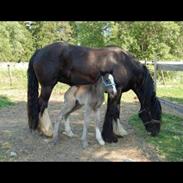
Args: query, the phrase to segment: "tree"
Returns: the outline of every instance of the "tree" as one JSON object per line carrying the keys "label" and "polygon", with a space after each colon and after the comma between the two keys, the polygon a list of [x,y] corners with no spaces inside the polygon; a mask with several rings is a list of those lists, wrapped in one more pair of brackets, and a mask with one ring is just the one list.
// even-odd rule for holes
{"label": "tree", "polygon": [[34,47],[36,48],[40,48],[48,44],[59,41],[64,41],[72,43],[74,42],[73,33],[72,27],[69,22],[51,22],[39,21],[37,22],[32,22],[30,26],[29,25],[29,29],[32,34],[34,41]]}
{"label": "tree", "polygon": [[182,49],[182,45],[176,43],[180,38],[180,34],[181,30],[179,25],[175,22],[147,22],[143,21],[145,22],[112,22],[110,23],[110,27],[111,33],[110,33],[108,38],[108,42],[113,42],[119,46],[128,50],[134,54],[138,59],[145,59],[149,60],[158,59],[169,60],[179,58],[176,56],[178,56],[177,52],[181,47]]}
{"label": "tree", "polygon": [[77,44],[84,46],[93,47],[103,47],[104,45],[104,31],[106,28],[107,22],[75,22],[75,34],[77,42]]}
{"label": "tree", "polygon": [[113,44],[120,47],[124,49],[128,49],[129,50],[131,45],[135,43],[135,39],[134,38],[130,33],[130,23],[128,22],[109,22],[108,27],[108,32],[106,34],[106,38],[105,40],[106,44],[113,45]]}
{"label": "tree", "polygon": [[1,22],[0,26],[0,59],[4,61],[15,61],[28,60],[32,52],[33,46],[32,37],[29,31],[23,25],[18,22]]}
{"label": "tree", "polygon": [[11,56],[11,46],[9,40],[9,33],[7,29],[6,28],[6,24],[5,22],[1,22],[0,25],[0,61],[6,61],[10,60]]}
{"label": "tree", "polygon": [[57,41],[67,42],[84,46],[93,47],[103,47],[107,45],[116,45],[134,54],[139,59],[143,59],[152,60],[156,59],[167,60],[179,60],[183,58],[183,22],[175,22],[171,21],[163,22],[153,22],[155,21],[148,22],[144,21],[138,22],[133,21],[129,22],[117,21],[118,22],[109,21],[101,22],[103,21],[65,22],[56,21],[58,22],[40,21],[26,21],[22,22],[0,22],[0,61],[8,61],[29,60],[33,52],[37,49]]}

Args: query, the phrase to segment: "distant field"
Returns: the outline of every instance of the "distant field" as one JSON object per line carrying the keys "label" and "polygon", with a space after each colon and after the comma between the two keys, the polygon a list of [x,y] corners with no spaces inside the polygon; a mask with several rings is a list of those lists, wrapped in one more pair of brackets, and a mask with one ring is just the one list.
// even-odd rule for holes
{"label": "distant field", "polygon": [[[22,67],[18,68],[11,69],[11,71],[10,75],[9,75],[7,67],[0,67],[0,96],[7,97],[13,102],[13,101],[17,99],[18,95],[25,94],[26,94],[27,90],[27,70],[25,66],[24,70]],[[166,85],[159,84],[157,87],[157,95],[160,97],[179,103],[183,103],[183,84],[176,84],[174,80],[171,85],[169,81]],[[52,94],[56,94],[63,95],[68,88],[69,86],[64,84],[58,83],[55,87]],[[132,92],[127,92],[122,96],[122,100],[129,100],[130,97],[135,97],[134,93]],[[106,94],[105,96],[105,100],[107,100]]]}
{"label": "distant field", "polygon": [[157,93],[158,97],[159,97],[170,100],[170,101],[175,102],[182,104],[183,104],[183,84],[179,84],[175,85],[161,85],[157,87]]}

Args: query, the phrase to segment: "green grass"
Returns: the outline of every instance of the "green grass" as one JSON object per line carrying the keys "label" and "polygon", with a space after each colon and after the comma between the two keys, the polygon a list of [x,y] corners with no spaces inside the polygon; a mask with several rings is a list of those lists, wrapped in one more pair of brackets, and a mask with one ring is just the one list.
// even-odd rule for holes
{"label": "green grass", "polygon": [[23,69],[17,69],[11,70],[11,78],[9,75],[7,71],[8,70],[2,69],[0,72],[0,89],[14,89],[16,88],[21,89],[26,88],[27,84],[26,69],[22,70]]}
{"label": "green grass", "polygon": [[4,107],[6,107],[10,105],[13,105],[15,103],[11,101],[8,97],[4,96],[1,96],[0,94],[0,109]]}
{"label": "green grass", "polygon": [[179,84],[175,85],[168,85],[164,86],[164,85],[157,86],[157,93],[158,97],[159,97],[170,100],[170,101],[180,103],[178,104],[183,104],[183,84]]}
{"label": "green grass", "polygon": [[134,115],[129,119],[129,123],[133,126],[138,136],[144,138],[147,143],[151,144],[162,159],[162,160],[169,161],[183,161],[183,130],[182,132],[183,126],[183,120],[179,117],[173,115],[167,114],[163,114],[162,117],[162,124],[160,134],[156,137],[149,136],[146,131],[143,124],[139,118],[138,115]]}

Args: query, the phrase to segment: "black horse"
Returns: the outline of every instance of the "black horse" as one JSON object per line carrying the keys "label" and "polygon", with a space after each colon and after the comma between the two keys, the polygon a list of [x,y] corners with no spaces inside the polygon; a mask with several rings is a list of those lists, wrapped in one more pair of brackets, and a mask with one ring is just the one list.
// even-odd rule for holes
{"label": "black horse", "polygon": [[[153,136],[157,135],[160,131],[161,113],[161,106],[156,94],[152,78],[147,68],[139,62],[130,54],[115,46],[110,46],[97,49],[71,45],[66,43],[54,43],[36,51],[29,62],[28,73],[28,115],[29,127],[32,131],[38,129],[40,121],[44,121],[44,112],[46,110],[51,93],[57,82],[65,83],[71,86],[75,85],[92,84],[96,83],[99,77],[101,72],[112,72],[116,83],[118,93],[116,97],[112,98],[108,97],[107,111],[105,117],[102,134],[103,137],[106,142],[117,142],[117,137],[113,131],[113,121],[119,120],[120,108],[120,104],[122,93],[132,89],[136,94],[141,104],[141,108],[139,112],[139,116],[142,120],[147,131]],[[38,82],[41,86],[41,92],[39,97],[38,88]]]}

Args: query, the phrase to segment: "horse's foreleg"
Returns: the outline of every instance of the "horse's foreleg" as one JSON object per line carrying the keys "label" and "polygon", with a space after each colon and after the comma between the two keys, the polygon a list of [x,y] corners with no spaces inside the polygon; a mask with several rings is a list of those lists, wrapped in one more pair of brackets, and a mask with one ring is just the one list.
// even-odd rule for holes
{"label": "horse's foreleg", "polygon": [[102,137],[99,125],[101,120],[100,115],[100,109],[97,109],[96,114],[96,139],[100,145],[104,145],[105,143]]}
{"label": "horse's foreleg", "polygon": [[120,120],[118,117],[117,121],[114,121],[113,124],[113,130],[116,135],[122,137],[128,135],[128,133],[124,128],[122,124],[121,125]]}
{"label": "horse's foreleg", "polygon": [[121,92],[121,93],[118,98],[117,104],[116,108],[117,107],[116,113],[116,117],[113,122],[113,130],[116,135],[119,136],[123,137],[124,136],[128,134],[126,130],[125,130],[123,126],[120,122],[120,106],[122,93],[121,91],[118,92]]}
{"label": "horse's foreleg", "polygon": [[109,94],[108,97],[107,109],[104,122],[103,127],[102,135],[104,140],[109,143],[113,143],[112,142],[116,143],[118,141],[117,137],[113,132],[113,120],[116,120],[119,116],[119,111],[117,106],[119,99],[120,97],[121,99],[121,89],[118,89],[118,93],[117,94],[114,98],[110,98]]}
{"label": "horse's foreleg", "polygon": [[47,111],[48,103],[53,87],[47,86],[49,87],[44,87],[42,86],[41,90],[41,94],[39,98],[40,111],[39,116],[39,125],[38,129],[46,136],[48,137],[52,137],[53,135],[53,129],[51,121],[49,117],[48,110]]}

